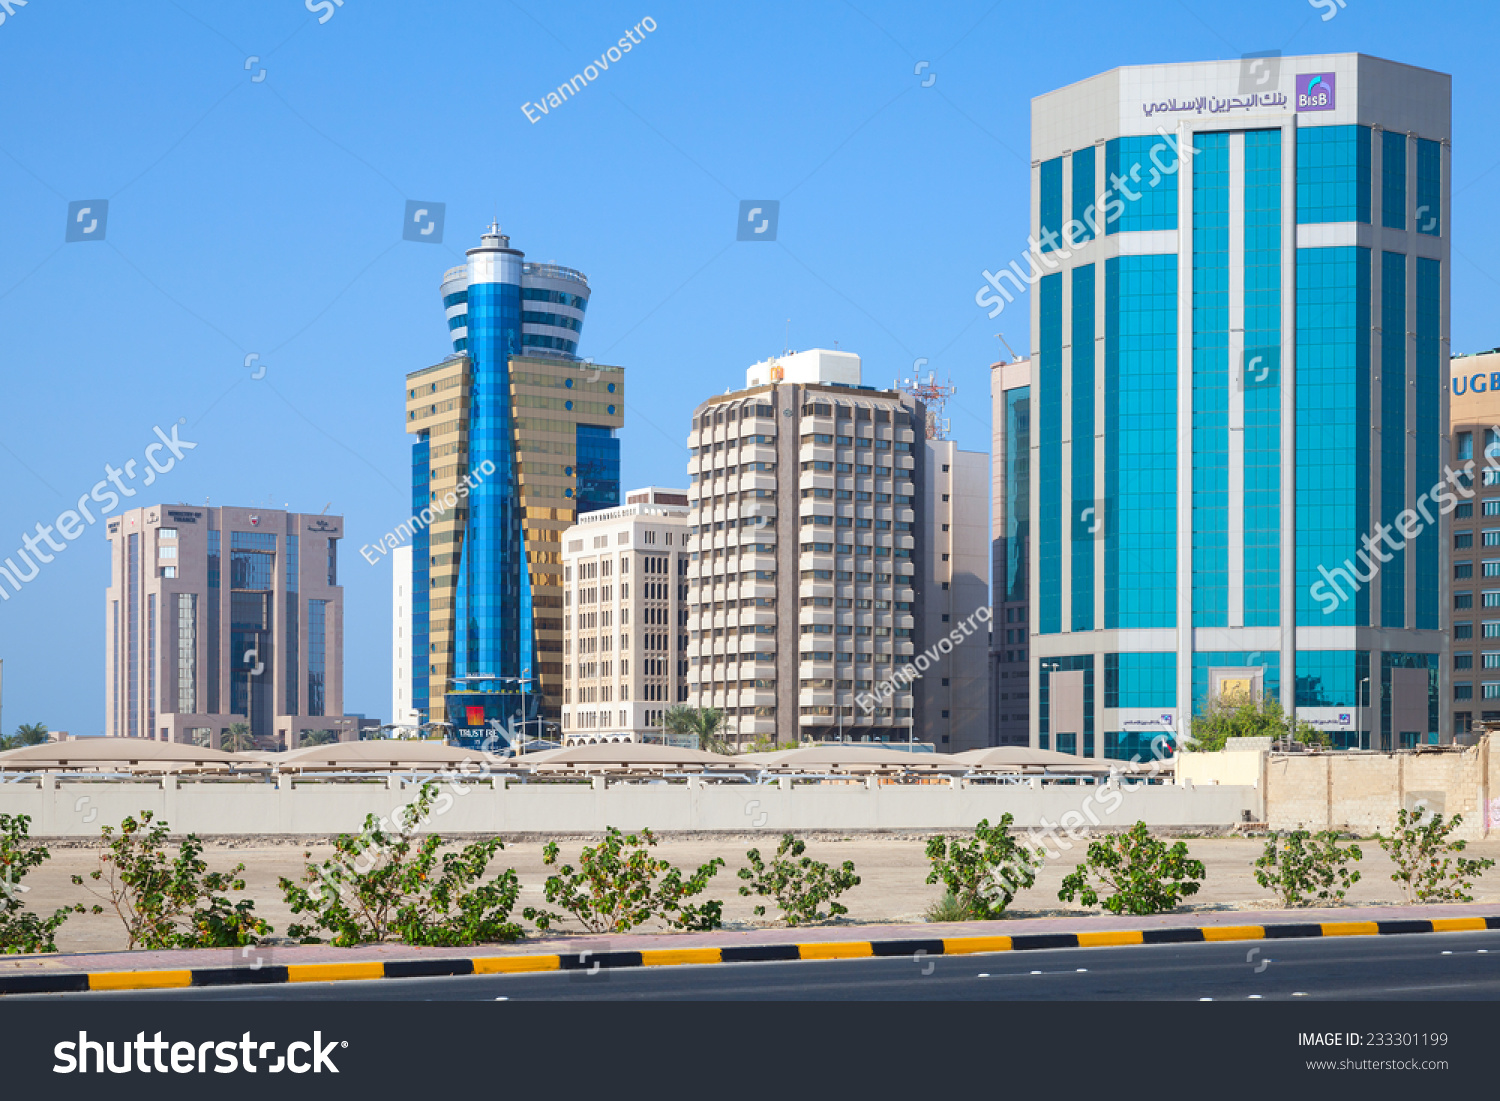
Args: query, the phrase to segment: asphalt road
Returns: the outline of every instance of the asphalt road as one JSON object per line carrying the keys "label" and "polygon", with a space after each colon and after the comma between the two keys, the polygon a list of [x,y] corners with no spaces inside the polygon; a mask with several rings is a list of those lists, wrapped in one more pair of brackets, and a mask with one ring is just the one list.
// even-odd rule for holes
{"label": "asphalt road", "polygon": [[433,978],[4,997],[4,1003],[23,1000],[154,1001],[394,1001],[595,1000],[812,1001],[1325,1000],[1500,1000],[1500,931],[1470,933],[1343,937],[1295,940],[1047,950],[950,957],[891,958],[639,968],[600,971]]}

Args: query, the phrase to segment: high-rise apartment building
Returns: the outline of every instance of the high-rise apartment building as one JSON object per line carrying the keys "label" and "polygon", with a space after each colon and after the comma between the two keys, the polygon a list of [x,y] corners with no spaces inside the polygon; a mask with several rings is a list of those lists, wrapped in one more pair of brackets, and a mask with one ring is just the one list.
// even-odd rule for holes
{"label": "high-rise apartment building", "polygon": [[144,738],[219,747],[231,724],[246,723],[259,748],[295,748],[307,738],[354,740],[358,737],[357,719],[343,712],[343,591],[337,580],[337,545],[343,534],[342,517],[291,513],[273,509],[160,505],[130,510],[108,520],[112,578],[106,597],[106,730],[109,736]]}
{"label": "high-rise apartment building", "polygon": [[990,480],[991,500],[991,565],[992,605],[990,667],[991,744],[1024,746],[1030,743],[1029,638],[1031,523],[1031,363],[1026,359],[993,362],[990,367],[992,443]]}
{"label": "high-rise apartment building", "polygon": [[660,741],[664,711],[687,700],[688,495],[685,490],[648,487],[628,492],[623,506],[584,514],[564,534],[564,698],[561,721],[563,741],[569,744],[609,741]]}
{"label": "high-rise apartment building", "polygon": [[1500,722],[1500,349],[1451,358],[1450,451],[1447,462],[1456,471],[1464,472],[1472,496],[1464,495],[1454,507],[1451,546],[1452,617],[1451,626],[1452,695],[1444,710],[1452,710],[1454,736],[1468,734],[1476,722]]}
{"label": "high-rise apartment building", "polygon": [[949,509],[956,501],[983,510],[983,457],[927,444],[925,407],[905,393],[863,385],[858,355],[814,348],[749,367],[744,388],[713,397],[696,408],[689,443],[691,557],[688,563],[688,698],[691,705],[725,710],[727,734],[733,739],[931,741],[941,749],[954,747],[953,737],[980,738],[988,720],[983,671],[986,633],[981,619],[960,637],[979,654],[977,676],[945,649],[913,684],[893,684],[894,673],[938,641],[927,634],[941,625],[944,636],[985,609],[983,518],[955,522]]}
{"label": "high-rise apartment building", "polygon": [[[1431,504],[1443,481],[1449,294],[1451,79],[1446,75],[1354,53],[1119,68],[1033,100],[1031,328],[1033,336],[1032,744],[1093,757],[1150,757],[1153,740],[1181,728],[1212,697],[1239,692],[1274,698],[1345,745],[1391,748],[1449,738],[1440,703],[1446,686],[1448,581],[1442,566],[1450,518]],[[1023,289],[1019,264],[992,279],[1004,298]]]}
{"label": "high-rise apartment building", "polygon": [[432,517],[413,538],[414,652],[412,707],[432,722],[447,722],[459,735],[517,719],[557,723],[563,701],[563,598],[560,538],[579,512],[610,507],[619,503],[619,444],[615,434],[624,421],[623,369],[584,362],[575,355],[590,292],[585,275],[568,268],[529,262],[493,224],[464,264],[445,273],[441,294],[454,349],[449,359],[406,376],[407,431],[413,435],[412,513]]}

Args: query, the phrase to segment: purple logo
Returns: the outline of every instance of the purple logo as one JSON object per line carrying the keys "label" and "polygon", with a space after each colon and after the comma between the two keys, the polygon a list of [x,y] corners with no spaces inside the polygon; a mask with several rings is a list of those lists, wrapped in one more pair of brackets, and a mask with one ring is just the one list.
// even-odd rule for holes
{"label": "purple logo", "polygon": [[1320,73],[1318,74],[1298,74],[1296,81],[1296,111],[1313,111],[1332,110],[1335,106],[1335,73]]}

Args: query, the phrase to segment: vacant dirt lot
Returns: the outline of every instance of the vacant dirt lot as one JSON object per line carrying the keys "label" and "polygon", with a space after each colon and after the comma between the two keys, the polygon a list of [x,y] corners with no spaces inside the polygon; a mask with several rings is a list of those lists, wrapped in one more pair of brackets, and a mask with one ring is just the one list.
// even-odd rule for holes
{"label": "vacant dirt lot", "polygon": [[[845,921],[868,923],[919,921],[941,890],[924,882],[930,866],[924,855],[925,838],[861,837],[809,841],[808,855],[831,864],[853,861],[863,882],[842,898],[850,912]],[[1274,904],[1268,893],[1255,883],[1252,864],[1263,848],[1263,841],[1242,839],[1188,840],[1190,854],[1206,863],[1207,875],[1190,907],[1210,909],[1255,909]],[[204,852],[211,868],[225,868],[244,861],[248,895],[256,901],[256,911],[282,933],[293,919],[277,884],[280,876],[299,878],[305,867],[302,845],[209,843]],[[739,897],[737,869],[746,866],[745,851],[758,845],[765,856],[775,849],[776,837],[742,837],[714,840],[665,840],[655,848],[656,855],[689,869],[719,855],[727,862],[712,882],[709,897],[724,899],[726,922],[735,926],[771,924],[775,911],[758,920],[751,911],[755,900]],[[68,877],[98,868],[99,849],[52,845],[53,859],[27,878],[26,905],[43,913],[73,901],[94,902],[83,887],[74,886]],[[1018,917],[1076,912],[1080,910],[1056,899],[1060,881],[1082,858],[1084,846],[1077,844],[1042,870],[1036,886],[1018,896],[1012,912]],[[121,921],[113,913],[74,915],[56,938],[61,952],[124,950],[126,946]],[[1366,905],[1400,902],[1399,888],[1389,879],[1393,867],[1375,842],[1360,842],[1362,878],[1346,901]],[[542,886],[549,872],[542,862],[542,843],[529,841],[508,844],[492,868],[516,867],[523,885],[522,906],[543,904]],[[1475,901],[1500,903],[1499,867],[1478,882]],[[1500,839],[1471,844],[1465,855],[1500,858]],[[561,842],[563,859],[575,862],[582,841]],[[331,854],[331,847],[313,848],[315,859]]]}

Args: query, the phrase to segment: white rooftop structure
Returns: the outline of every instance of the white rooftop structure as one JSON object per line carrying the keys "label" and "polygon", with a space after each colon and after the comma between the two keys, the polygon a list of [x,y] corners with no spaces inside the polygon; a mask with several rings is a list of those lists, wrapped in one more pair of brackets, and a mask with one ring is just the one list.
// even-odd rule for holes
{"label": "white rooftop structure", "polygon": [[860,356],[853,353],[816,348],[771,358],[747,368],[746,387],[751,388],[779,382],[807,384],[836,384],[859,386],[862,380]]}

